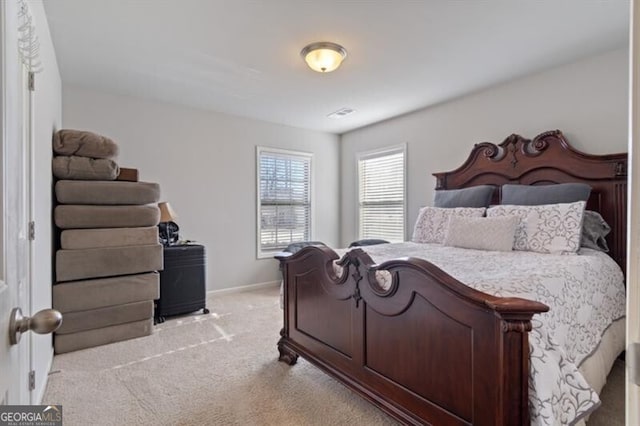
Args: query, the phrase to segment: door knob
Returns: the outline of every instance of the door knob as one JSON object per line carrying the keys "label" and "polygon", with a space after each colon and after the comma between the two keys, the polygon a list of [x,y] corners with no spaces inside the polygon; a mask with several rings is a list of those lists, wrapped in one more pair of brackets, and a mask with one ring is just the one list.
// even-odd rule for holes
{"label": "door knob", "polygon": [[14,308],[11,313],[9,328],[10,343],[13,345],[19,342],[22,334],[30,330],[38,334],[46,334],[51,333],[58,329],[62,323],[63,316],[59,311],[52,309],[45,309],[38,312],[33,317],[23,316],[20,308]]}

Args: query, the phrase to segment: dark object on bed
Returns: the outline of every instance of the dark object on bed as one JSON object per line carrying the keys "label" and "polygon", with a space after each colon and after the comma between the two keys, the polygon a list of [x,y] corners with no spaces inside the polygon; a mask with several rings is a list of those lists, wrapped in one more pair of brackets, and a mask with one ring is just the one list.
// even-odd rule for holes
{"label": "dark object on bed", "polygon": [[470,208],[489,207],[495,190],[495,187],[491,185],[480,185],[467,188],[448,190],[436,190],[434,198],[434,207],[445,208],[470,207]]}
{"label": "dark object on bed", "polygon": [[[306,247],[313,246],[327,246],[323,242],[317,241],[305,241],[301,242],[298,242],[290,244],[278,254],[274,255],[276,259],[280,258],[286,255],[291,255]],[[283,271],[283,267],[282,262],[279,267],[280,271]]]}
{"label": "dark object on bed", "polygon": [[354,247],[368,246],[373,245],[383,244],[387,244],[390,242],[389,241],[381,239],[360,239],[362,240],[357,240],[353,242],[348,246],[349,248]]}
{"label": "dark object on bed", "polygon": [[[284,276],[284,325],[278,345],[280,360],[294,365],[299,354],[392,416],[407,424],[435,424],[520,425],[529,424],[529,333],[532,315],[547,311],[548,307],[535,301],[492,296],[470,288],[427,261],[413,258],[393,260],[376,266],[362,249],[351,249],[339,262],[344,271],[341,277],[336,277],[331,263],[339,257],[328,247],[308,247],[281,260]],[[464,165],[451,172],[435,174],[438,189],[457,189],[482,184],[498,186],[508,183],[532,185],[575,182],[585,183],[593,187],[587,208],[599,212],[613,228],[608,240],[612,257],[623,267],[625,259],[627,154],[592,156],[573,150],[559,131],[550,131],[528,140],[514,134],[499,145],[488,143],[476,144]],[[376,283],[375,270],[386,270],[392,274],[392,286],[386,292]],[[500,203],[500,191],[495,191],[492,203]]]}
{"label": "dark object on bed", "polygon": [[317,241],[306,241],[302,242],[299,242],[290,244],[282,251],[293,254],[297,252],[303,248],[311,246],[326,246],[323,242]]}
{"label": "dark object on bed", "polygon": [[591,189],[589,185],[581,183],[566,183],[560,184],[535,186],[506,184],[502,186],[501,204],[516,205],[542,205],[547,204],[570,203],[581,201],[587,201],[590,195]]}
{"label": "dark object on bed", "polygon": [[581,247],[589,248],[609,253],[609,248],[606,239],[610,232],[611,228],[602,217],[599,213],[588,210],[587,209],[584,213],[583,225],[581,239]]}

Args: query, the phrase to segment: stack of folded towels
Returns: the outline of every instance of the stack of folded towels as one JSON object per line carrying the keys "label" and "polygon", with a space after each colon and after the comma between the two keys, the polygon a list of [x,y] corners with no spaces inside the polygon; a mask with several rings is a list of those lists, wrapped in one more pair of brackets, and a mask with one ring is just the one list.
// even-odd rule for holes
{"label": "stack of folded towels", "polygon": [[159,277],[157,271],[163,269],[163,249],[158,240],[158,226],[160,214],[157,204],[160,194],[159,184],[137,182],[137,170],[123,180],[119,167],[115,161],[118,151],[118,145],[112,140],[94,133],[74,130],[60,130],[53,137],[53,174],[58,179],[54,186],[57,202],[54,212],[54,221],[60,232],[56,241],[55,284],[53,288],[53,307],[63,313],[63,324],[54,337],[55,353],[62,353],[151,334],[153,322],[153,301],[159,298]]}

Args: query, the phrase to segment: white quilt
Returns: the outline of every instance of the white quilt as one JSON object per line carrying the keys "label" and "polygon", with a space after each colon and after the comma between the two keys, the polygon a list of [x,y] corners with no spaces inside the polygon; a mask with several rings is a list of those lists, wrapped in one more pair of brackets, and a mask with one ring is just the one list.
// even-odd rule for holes
{"label": "white quilt", "polygon": [[362,247],[376,263],[407,256],[426,259],[467,285],[481,291],[498,296],[515,296],[543,302],[550,307],[549,312],[533,316],[533,330],[529,333],[530,351],[530,371],[529,390],[532,425],[571,425],[587,415],[600,404],[599,396],[588,384],[577,368],[596,349],[604,332],[613,322],[625,316],[625,291],[623,274],[615,262],[604,253],[584,248],[576,255],[557,255],[518,251],[508,252],[485,251],[447,247],[436,244],[421,244],[408,242]]}

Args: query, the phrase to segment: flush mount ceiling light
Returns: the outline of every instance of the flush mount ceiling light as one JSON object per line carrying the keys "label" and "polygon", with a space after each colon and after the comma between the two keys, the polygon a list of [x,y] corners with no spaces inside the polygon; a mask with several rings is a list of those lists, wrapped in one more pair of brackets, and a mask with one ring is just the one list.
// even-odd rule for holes
{"label": "flush mount ceiling light", "polygon": [[329,118],[337,119],[342,118],[355,112],[355,110],[351,108],[347,108],[345,107],[331,113],[326,116]]}
{"label": "flush mount ceiling light", "polygon": [[344,47],[332,42],[316,42],[305,46],[300,53],[302,57],[311,69],[318,72],[324,73],[333,71],[339,67],[341,63],[346,57],[347,53]]}

